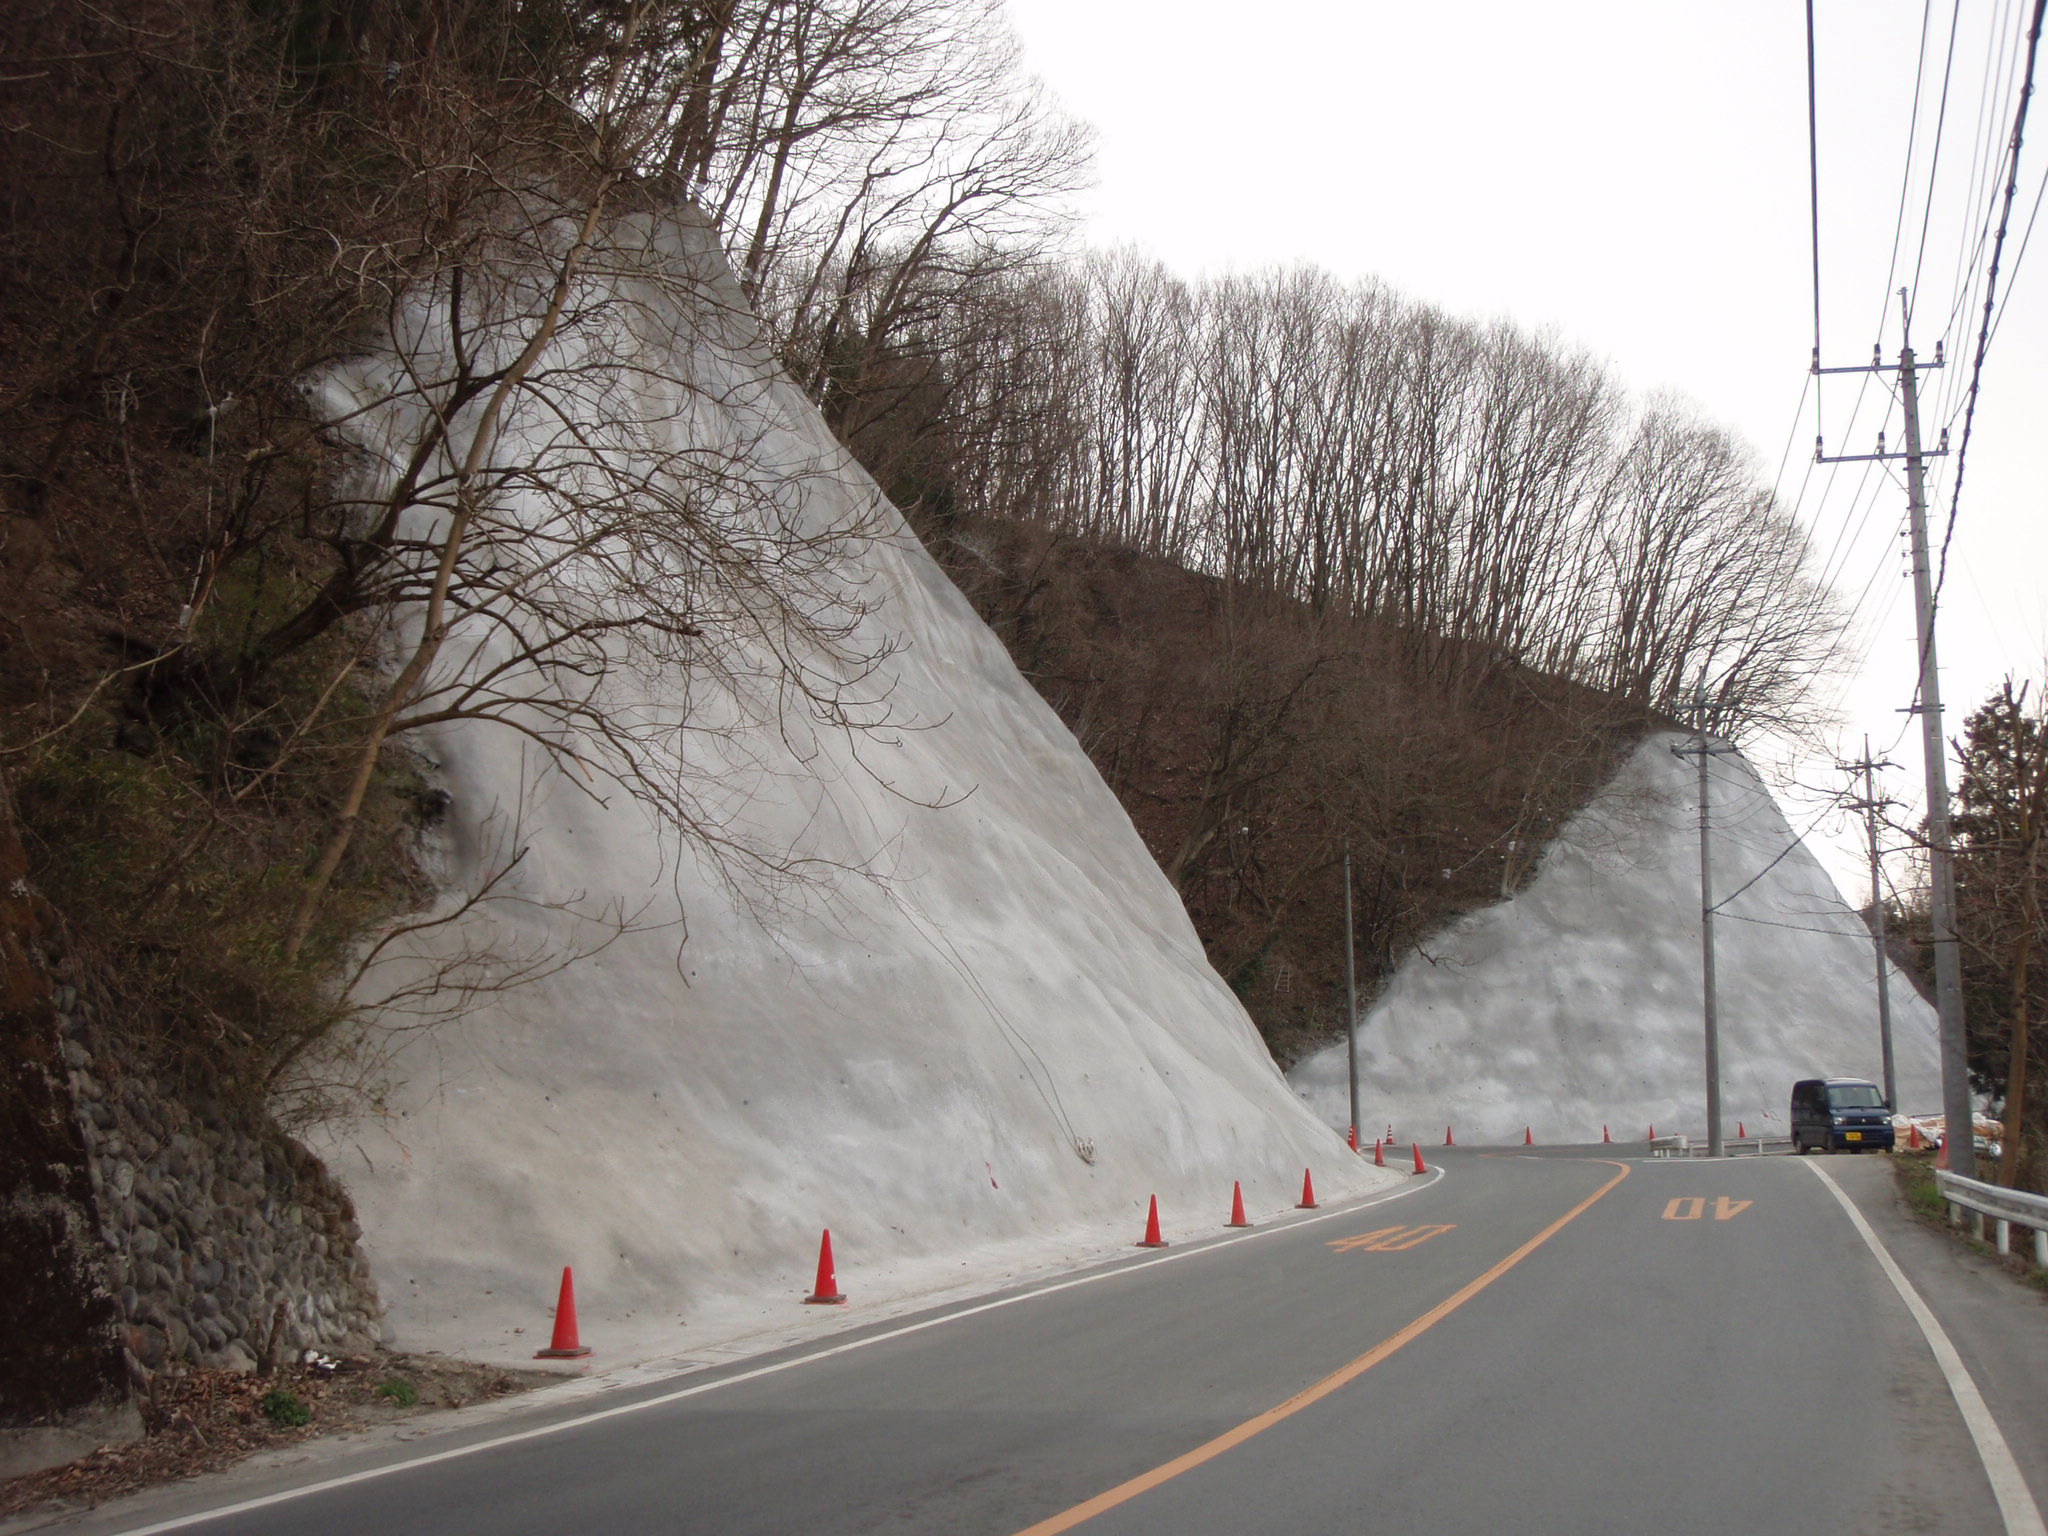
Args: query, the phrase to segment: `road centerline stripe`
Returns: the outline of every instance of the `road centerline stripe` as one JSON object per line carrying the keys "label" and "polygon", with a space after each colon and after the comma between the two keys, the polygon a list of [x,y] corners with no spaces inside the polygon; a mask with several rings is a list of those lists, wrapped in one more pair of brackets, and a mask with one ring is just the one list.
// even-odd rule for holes
{"label": "road centerline stripe", "polygon": [[1500,1278],[1608,1193],[1630,1174],[1629,1164],[1593,1158],[1619,1170],[1606,1183],[1473,1280],[1373,1348],[1279,1404],[1175,1458],[1045,1520],[1023,1529],[1016,1536],[1057,1536],[1219,1456],[1337,1391],[1417,1338]]}
{"label": "road centerline stripe", "polygon": [[1974,1443],[1997,1502],[2007,1536],[2048,1536],[2040,1511],[2002,1433],[1962,1359],[1931,1309],[1906,1277],[1857,1206],[1819,1163],[1807,1162],[1807,1167],[1821,1179],[1848,1217],[1913,1318],[1933,1354]]}

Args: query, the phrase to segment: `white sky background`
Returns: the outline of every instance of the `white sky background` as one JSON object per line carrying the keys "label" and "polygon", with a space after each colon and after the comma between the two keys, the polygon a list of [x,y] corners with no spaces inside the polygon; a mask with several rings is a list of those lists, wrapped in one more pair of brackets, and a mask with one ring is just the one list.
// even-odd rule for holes
{"label": "white sky background", "polygon": [[[1719,0],[1706,5],[1564,0],[1542,7],[1476,0],[1455,7],[1370,0],[1291,0],[1255,10],[1189,0],[1009,0],[1028,62],[1073,112],[1097,127],[1099,184],[1084,202],[1090,243],[1138,245],[1188,275],[1308,261],[1343,276],[1374,275],[1450,311],[1548,328],[1603,357],[1633,387],[1678,389],[1751,442],[1772,477],[1791,446],[1781,491],[1808,527],[1868,651],[1840,685],[1841,755],[1890,747],[1889,793],[1919,801],[1918,735],[1905,715],[1917,662],[1903,548],[1903,467],[1808,472],[1814,433],[1812,398],[1798,415],[1812,341],[1804,15],[1802,0]],[[1945,330],[1952,367],[1930,379],[1922,416],[1930,445],[1959,409],[1981,310],[1981,291],[1950,320],[1992,192],[1984,154],[2005,145],[2024,40],[2025,0],[1817,0],[1824,362],[1863,363],[1878,339],[1893,362],[1900,338],[1893,289],[1913,279],[1952,10],[1961,13],[1913,337],[1923,358]],[[1986,365],[1938,633],[1950,735],[2007,670],[2040,679],[2048,653],[2048,487],[2039,473],[2048,383],[2048,250],[2028,249]],[[1824,399],[1829,453],[1871,451],[1892,391],[1872,385],[1850,430],[1861,378],[1829,380]],[[2048,157],[2048,61],[2043,58],[2000,287],[2006,287]],[[1864,888],[1860,826],[1837,814],[1820,819],[1815,841],[1853,900]],[[1899,273],[1888,280],[1925,15],[1928,60]],[[1842,780],[1825,758],[1775,766],[1821,793],[1785,796],[1795,826],[1805,828]],[[1947,519],[1952,458],[1937,472],[1933,537]],[[1895,407],[1887,446],[1903,445]]]}

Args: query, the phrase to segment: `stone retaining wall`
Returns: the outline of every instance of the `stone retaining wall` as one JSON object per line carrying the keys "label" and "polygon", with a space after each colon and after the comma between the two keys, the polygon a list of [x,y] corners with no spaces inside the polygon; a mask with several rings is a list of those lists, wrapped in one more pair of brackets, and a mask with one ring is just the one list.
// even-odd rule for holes
{"label": "stone retaining wall", "polygon": [[4,789],[0,789],[0,1301],[5,1307],[6,1347],[0,1350],[0,1479],[70,1459],[105,1443],[133,1440],[143,1429],[125,1378],[118,1317],[109,1289],[85,1139],[75,1116],[50,996],[47,956],[55,919],[23,879],[27,856],[12,831]]}
{"label": "stone retaining wall", "polygon": [[381,1308],[363,1255],[351,1201],[311,1153],[273,1127],[254,1127],[223,1106],[184,1102],[144,1075],[123,1069],[95,1020],[95,1003],[82,996],[66,959],[52,966],[58,1029],[77,1121],[84,1136],[110,1284],[120,1315],[127,1370],[139,1387],[172,1362],[246,1369],[306,1348],[365,1350],[381,1337]]}

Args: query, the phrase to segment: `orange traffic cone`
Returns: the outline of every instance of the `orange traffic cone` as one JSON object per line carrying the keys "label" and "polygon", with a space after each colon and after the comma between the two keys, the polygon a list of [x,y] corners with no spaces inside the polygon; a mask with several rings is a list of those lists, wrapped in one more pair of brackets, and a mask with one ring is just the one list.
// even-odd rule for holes
{"label": "orange traffic cone", "polygon": [[1414,1173],[1421,1174],[1428,1171],[1419,1150],[1419,1145],[1411,1144],[1411,1150],[1413,1154],[1414,1168]]}
{"label": "orange traffic cone", "polygon": [[1924,1144],[1916,1122],[1909,1122],[1908,1150],[1919,1150],[1923,1148]]}
{"label": "orange traffic cone", "polygon": [[1656,1134],[1653,1122],[1648,1129],[1648,1140],[1654,1142]]}
{"label": "orange traffic cone", "polygon": [[1348,1131],[1348,1141],[1349,1149],[1356,1153],[1359,1149],[1358,1138],[1358,1133],[1356,1125],[1351,1125]]}
{"label": "orange traffic cone", "polygon": [[1231,1214],[1227,1226],[1240,1228],[1252,1226],[1246,1216],[1241,1190],[1241,1184],[1234,1180]]}
{"label": "orange traffic cone", "polygon": [[1304,1209],[1317,1209],[1317,1203],[1314,1194],[1310,1170],[1305,1168],[1301,1199],[1297,1208]]}
{"label": "orange traffic cone", "polygon": [[1603,1123],[1602,1134],[1602,1144],[1611,1144],[1611,1137],[1609,1127]]}
{"label": "orange traffic cone", "polygon": [[591,1348],[580,1344],[578,1330],[572,1271],[565,1265],[562,1275],[551,1343],[549,1347],[536,1351],[535,1358],[572,1358],[591,1355]]}
{"label": "orange traffic cone", "polygon": [[1148,1248],[1163,1248],[1169,1244],[1162,1238],[1156,1195],[1153,1195],[1150,1200],[1147,1223],[1144,1237],[1139,1242],[1137,1246]]}
{"label": "orange traffic cone", "polygon": [[1525,1146],[1533,1146],[1533,1135],[1530,1127],[1525,1126],[1525,1135],[1524,1142]]}
{"label": "orange traffic cone", "polygon": [[1450,1146],[1454,1145],[1454,1141],[1451,1127],[1447,1125],[1444,1146]]}
{"label": "orange traffic cone", "polygon": [[1374,1166],[1379,1167],[1385,1167],[1384,1150],[1384,1143],[1376,1138],[1374,1149]]}
{"label": "orange traffic cone", "polygon": [[814,1292],[803,1299],[806,1304],[829,1305],[844,1305],[848,1298],[838,1290],[830,1232],[823,1229]]}
{"label": "orange traffic cone", "polygon": [[1746,1127],[1745,1122],[1738,1120],[1738,1140],[1746,1139]]}
{"label": "orange traffic cone", "polygon": [[1937,1154],[1933,1165],[1936,1169],[1945,1171],[1949,1169],[1949,1161],[1946,1132],[1939,1144]]}

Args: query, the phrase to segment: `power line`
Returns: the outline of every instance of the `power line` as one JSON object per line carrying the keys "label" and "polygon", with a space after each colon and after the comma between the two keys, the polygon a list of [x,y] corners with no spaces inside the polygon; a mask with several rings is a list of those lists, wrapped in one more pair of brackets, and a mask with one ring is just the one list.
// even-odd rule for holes
{"label": "power line", "polygon": [[1837,937],[1856,938],[1863,942],[1868,942],[1867,925],[1862,933],[1846,933],[1840,930],[1817,928],[1731,913],[1718,914],[1735,921]]}
{"label": "power line", "polygon": [[1985,203],[1985,212],[1974,247],[1969,246],[1971,225],[1967,218],[1959,226],[1955,267],[1959,288],[1941,337],[1946,341],[1962,318],[1976,284],[1979,265],[1991,223],[1991,211],[1985,196],[1985,178],[1995,175],[1993,160],[1997,146],[1998,121],[1994,104],[2003,97],[2004,79],[1999,63],[2006,49],[2010,12],[2001,10],[1996,30],[1987,34],[1987,45],[1978,100],[1977,123],[1972,138],[1973,147],[1963,203],[1965,211]]}
{"label": "power line", "polygon": [[2017,276],[2031,243],[2031,237],[2043,204],[2044,196],[2048,196],[2048,172],[2044,172],[2041,184],[2037,192],[2019,248],[2015,255],[2005,296],[1999,301],[1998,314],[1992,325],[1992,339],[1995,340],[2007,307],[2010,303]]}
{"label": "power line", "polygon": [[[1927,540],[1925,462],[1949,453],[1946,441],[1931,453],[1924,447],[1920,431],[1919,368],[1938,370],[1945,364],[1938,344],[1931,364],[1917,364],[1910,342],[1907,290],[1900,289],[1902,333],[1898,367],[1905,431],[1904,452],[1888,453],[1880,440],[1876,454],[1840,456],[1878,462],[1902,458],[1907,472],[1908,505],[1920,664],[1915,716],[1922,728],[1932,885],[1931,922],[1935,953],[1944,1101],[1949,1116],[1958,1120],[1969,1111],[1969,1084],[1965,1054],[1963,994],[1954,926],[1954,892],[1949,843],[1949,809],[1936,646],[1935,607]],[[1957,1172],[1967,1178],[1975,1167],[1967,1147],[1956,1154]],[[1870,368],[1872,372],[1883,366],[1874,355]],[[2048,0],[2037,0],[2047,10]]]}
{"label": "power line", "polygon": [[1950,490],[1950,506],[1940,550],[1939,572],[1935,588],[1937,601],[1945,578],[1981,381],[1981,374],[1991,338],[1999,267],[2018,185],[2019,163],[2031,97],[2044,14],[2048,12],[2048,0],[2035,0],[2027,38],[2026,63],[2008,151],[2006,184],[1986,278],[1983,316],[1973,360],[1955,471]]}
{"label": "power line", "polygon": [[[1952,13],[1932,155],[1928,175],[1928,195],[1923,205],[1923,222],[1918,246],[1912,287],[1915,294],[1919,293],[1934,202],[1933,190],[1938,179],[1938,171],[1945,132],[1945,126],[1960,13],[1960,0],[1956,0]],[[1916,80],[1915,112],[1918,104],[1918,84]],[[1923,16],[1923,52],[1926,23]]]}
{"label": "power line", "polygon": [[[1821,329],[1821,284],[1819,242],[1816,61],[1814,13],[1813,0],[1806,0],[1805,8],[1809,121],[1809,158],[1812,260],[1812,287],[1814,328],[1812,366],[1817,370],[1820,365]],[[1816,429],[1820,431],[1820,401],[1816,393]]]}
{"label": "power line", "polygon": [[1808,825],[1805,831],[1798,834],[1773,858],[1747,882],[1716,902],[1713,910],[1717,913],[1724,912],[1728,904],[1752,887],[1794,851],[1804,846],[1806,838],[1810,836],[1824,818],[1834,813],[1846,799],[1846,791],[1838,791]]}

